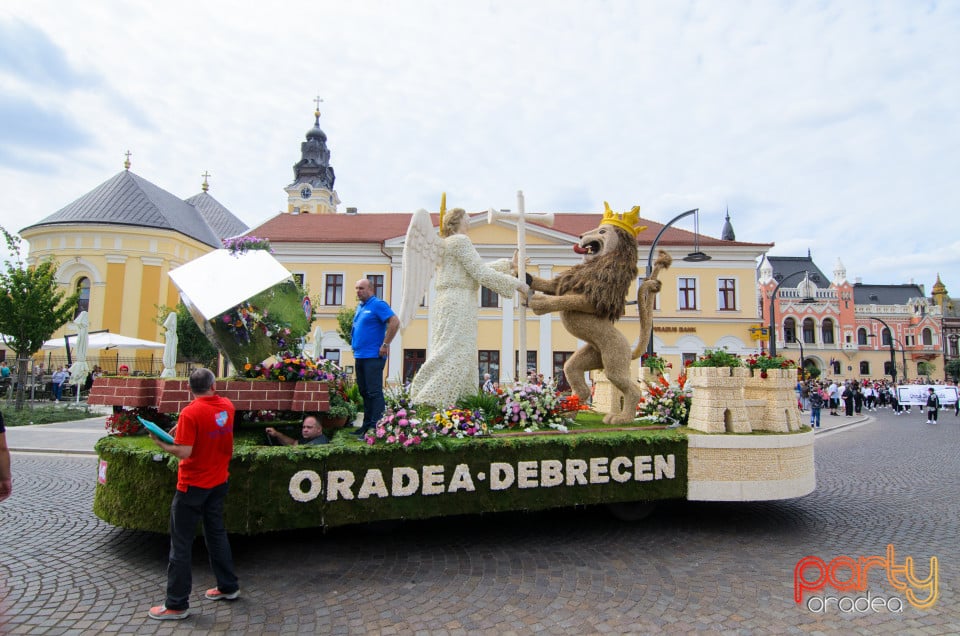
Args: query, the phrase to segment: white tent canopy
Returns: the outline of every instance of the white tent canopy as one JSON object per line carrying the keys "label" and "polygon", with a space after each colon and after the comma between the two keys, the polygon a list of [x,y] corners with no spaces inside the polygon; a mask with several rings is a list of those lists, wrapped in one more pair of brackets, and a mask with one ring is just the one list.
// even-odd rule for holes
{"label": "white tent canopy", "polygon": [[[91,333],[88,338],[87,350],[122,349],[163,349],[166,344],[158,342],[129,337],[107,332]],[[64,348],[64,337],[59,337],[46,341],[42,347],[42,350],[50,351]],[[76,344],[76,334],[69,334],[71,346]]]}

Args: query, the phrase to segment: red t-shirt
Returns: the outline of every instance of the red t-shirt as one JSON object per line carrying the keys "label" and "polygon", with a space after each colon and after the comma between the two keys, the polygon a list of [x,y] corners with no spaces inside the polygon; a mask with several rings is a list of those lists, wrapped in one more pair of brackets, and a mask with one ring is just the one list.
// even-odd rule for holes
{"label": "red t-shirt", "polygon": [[228,467],[233,451],[233,429],[235,408],[228,399],[215,394],[198,397],[180,412],[174,443],[178,445],[193,446],[191,456],[179,462],[177,490],[185,492],[189,486],[204,488],[213,488],[226,482],[228,477]]}

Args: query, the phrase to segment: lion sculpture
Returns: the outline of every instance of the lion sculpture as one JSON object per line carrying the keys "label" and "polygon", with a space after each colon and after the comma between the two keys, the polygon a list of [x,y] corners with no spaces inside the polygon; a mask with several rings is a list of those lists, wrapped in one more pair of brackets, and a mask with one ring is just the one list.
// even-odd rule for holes
{"label": "lion sculpture", "polygon": [[587,343],[568,359],[564,366],[565,375],[573,390],[584,404],[590,397],[590,390],[584,378],[584,372],[602,369],[611,382],[624,396],[620,410],[606,414],[603,422],[607,424],[623,424],[634,421],[642,387],[630,372],[631,362],[645,350],[651,333],[653,301],[661,286],[658,276],[673,260],[666,252],[660,251],[650,275],[640,286],[637,297],[640,319],[640,338],[632,350],[627,338],[616,328],[616,322],[624,315],[627,295],[638,275],[637,233],[647,228],[636,226],[639,216],[639,205],[623,215],[614,213],[605,201],[605,214],[598,227],[580,236],[573,250],[583,255],[584,261],[550,280],[528,275],[528,282],[535,293],[528,299],[528,306],[538,315],[559,311],[563,325],[570,334]]}

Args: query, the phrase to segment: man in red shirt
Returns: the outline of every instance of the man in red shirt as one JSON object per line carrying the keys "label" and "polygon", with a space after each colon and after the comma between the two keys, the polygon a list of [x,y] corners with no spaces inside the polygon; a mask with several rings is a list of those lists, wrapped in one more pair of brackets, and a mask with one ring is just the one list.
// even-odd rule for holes
{"label": "man in red shirt", "polygon": [[233,600],[239,596],[239,583],[233,567],[232,553],[223,520],[224,501],[228,490],[228,467],[233,451],[234,406],[229,400],[216,394],[214,386],[215,377],[209,369],[196,369],[189,377],[190,388],[195,398],[180,414],[174,433],[174,444],[168,444],[150,435],[161,449],[179,458],[177,490],[171,505],[170,524],[171,543],[165,604],[149,609],[149,617],[159,620],[179,620],[189,616],[189,597],[192,587],[192,546],[198,522],[202,519],[204,536],[217,586],[206,591],[205,598],[212,600]]}

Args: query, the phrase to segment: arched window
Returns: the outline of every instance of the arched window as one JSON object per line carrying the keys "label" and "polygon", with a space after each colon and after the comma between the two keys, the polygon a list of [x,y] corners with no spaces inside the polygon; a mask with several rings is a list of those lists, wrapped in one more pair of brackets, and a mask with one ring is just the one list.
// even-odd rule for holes
{"label": "arched window", "polygon": [[933,339],[932,332],[930,328],[924,328],[922,332],[922,345],[933,345]]}
{"label": "arched window", "polygon": [[90,280],[86,277],[81,277],[76,281],[75,290],[79,295],[78,305],[74,317],[78,316],[81,312],[89,310],[90,290]]}
{"label": "arched window", "polygon": [[797,330],[796,327],[796,321],[791,316],[783,322],[784,337],[784,341],[788,343],[795,342]]}
{"label": "arched window", "polygon": [[885,328],[881,331],[881,342],[883,346],[889,347],[892,341],[892,337],[889,329]]}
{"label": "arched window", "polygon": [[808,344],[815,342],[815,334],[816,330],[815,321],[809,317],[803,320],[803,342]]}
{"label": "arched window", "polygon": [[866,328],[860,328],[857,332],[857,344],[862,346],[868,344],[867,332]]}
{"label": "arched window", "polygon": [[825,318],[821,326],[821,342],[824,344],[834,344],[834,324],[833,319]]}
{"label": "arched window", "polygon": [[870,376],[870,367],[869,362],[865,361],[861,361],[859,365],[860,376]]}

